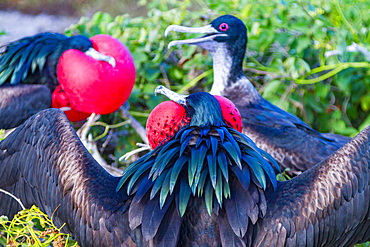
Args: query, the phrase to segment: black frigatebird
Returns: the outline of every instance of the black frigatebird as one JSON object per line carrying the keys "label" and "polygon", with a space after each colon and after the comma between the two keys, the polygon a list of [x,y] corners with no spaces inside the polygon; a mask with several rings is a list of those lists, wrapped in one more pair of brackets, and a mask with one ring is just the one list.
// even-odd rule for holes
{"label": "black frigatebird", "polygon": [[[43,101],[49,104],[37,105],[40,110],[51,106],[63,109],[72,122],[87,118],[92,112],[104,114],[114,111],[127,99],[133,86],[135,75],[135,70],[132,57],[128,49],[116,39],[107,35],[98,35],[90,38],[80,35],[69,37],[56,33],[42,33],[30,37],[26,37],[3,46],[3,51],[0,57],[0,91],[3,91],[0,98],[1,104],[0,112],[13,108],[21,108],[26,110],[22,113],[13,110],[6,118],[13,124],[9,125],[4,121],[0,121],[0,128],[10,128],[18,125],[33,113],[36,105],[29,105],[25,99],[15,99],[21,95],[15,88],[19,88],[30,97],[44,97]],[[34,95],[34,87],[18,87],[17,84],[40,84],[49,89],[50,93]],[[33,110],[28,114],[24,115],[30,106]],[[19,96],[11,96],[9,92],[13,92]],[[52,100],[49,94],[53,94]],[[113,109],[109,109],[109,103]],[[12,85],[17,87],[11,89]]]}
{"label": "black frigatebird", "polygon": [[210,93],[216,95],[221,95],[229,99],[235,103],[241,114],[243,123],[243,133],[250,137],[257,145],[257,146],[271,154],[280,164],[282,169],[290,168],[293,173],[304,171],[326,158],[351,139],[348,137],[327,133],[320,133],[314,130],[307,124],[294,115],[283,110],[264,99],[258,92],[250,81],[244,76],[242,68],[243,60],[245,55],[247,42],[247,29],[243,22],[239,19],[230,15],[223,15],[212,21],[209,25],[202,27],[187,27],[175,25],[169,26],[165,32],[165,37],[171,31],[190,33],[202,33],[206,36],[185,40],[171,41],[167,47],[186,44],[196,45],[210,51],[213,59],[213,65],[214,81]]}

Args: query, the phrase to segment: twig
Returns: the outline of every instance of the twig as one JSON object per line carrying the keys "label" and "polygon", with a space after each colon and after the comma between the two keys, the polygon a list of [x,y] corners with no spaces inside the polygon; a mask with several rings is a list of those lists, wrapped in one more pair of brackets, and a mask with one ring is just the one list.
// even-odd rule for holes
{"label": "twig", "polygon": [[106,139],[103,143],[100,149],[100,153],[102,153],[105,149],[112,137],[114,132],[113,131],[111,128],[109,131]]}
{"label": "twig", "polygon": [[306,109],[304,105],[304,100],[303,98],[304,90],[301,90],[299,94],[302,106],[303,117],[305,122],[308,123],[309,123],[309,120]]}
{"label": "twig", "polygon": [[88,135],[88,132],[93,124],[100,118],[100,115],[93,113],[88,119],[86,123],[77,131],[77,133],[86,149],[90,152],[94,159],[105,169],[113,175],[121,175],[122,171],[117,172],[117,171],[112,170],[111,168],[100,154],[97,148],[96,144],[92,139],[92,134]]}
{"label": "twig", "polygon": [[[348,63],[343,63],[330,65],[326,65],[313,69],[308,73],[306,73],[302,79],[295,79],[296,84],[311,84],[319,82],[329,78],[343,70],[349,68],[370,68],[370,63],[366,62],[346,62]],[[303,79],[305,78],[310,75],[321,72],[327,70],[332,70],[318,77],[311,79]]]}
{"label": "twig", "polygon": [[294,87],[295,86],[294,83],[293,81],[285,91],[283,95],[282,96],[279,101],[278,106],[281,107],[281,105],[285,100],[288,95]]}
{"label": "twig", "polygon": [[4,190],[0,188],[0,192],[1,192],[9,196],[10,196],[17,201],[20,205],[22,209],[23,210],[27,209],[25,207],[19,198],[18,198],[14,195],[9,192]]}
{"label": "twig", "polygon": [[144,144],[138,143],[136,145],[141,147],[132,151],[128,152],[119,158],[119,161],[122,161],[124,159],[126,160],[131,156],[137,153],[147,150],[151,150],[151,148],[148,144]]}
{"label": "twig", "polygon": [[128,111],[129,105],[125,103],[124,105],[119,108],[119,114],[120,114],[122,118],[127,118],[130,120],[130,124],[132,128],[136,131],[143,141],[144,143],[149,144],[148,138],[147,138],[145,129],[141,124],[141,123],[136,120]]}
{"label": "twig", "polygon": [[167,75],[165,70],[164,69],[164,68],[161,64],[160,66],[160,70],[164,79],[165,84],[168,89],[172,88],[170,87],[170,83]]}
{"label": "twig", "polygon": [[123,172],[124,171],[120,169],[115,167],[108,164],[107,163],[100,154],[98,150],[95,142],[92,142],[92,136],[90,133],[89,138],[89,142],[88,140],[87,144],[89,148],[88,149],[91,153],[95,160],[107,171],[112,175],[117,176],[121,176]]}
{"label": "twig", "polygon": [[344,101],[343,103],[342,114],[343,119],[348,126],[353,127],[350,120],[347,115],[346,113],[348,104],[350,99],[350,96],[347,96]]}
{"label": "twig", "polygon": [[97,121],[100,117],[101,116],[94,113],[92,113],[88,119],[84,124],[77,132],[77,133],[81,140],[86,140],[87,138],[87,134],[90,129],[91,125]]}
{"label": "twig", "polygon": [[244,70],[249,71],[253,73],[263,75],[267,75],[271,77],[271,79],[283,78],[285,76],[281,75],[278,75],[271,72],[255,69],[253,68],[245,67]]}
{"label": "twig", "polygon": [[193,79],[179,90],[178,91],[177,93],[181,94],[193,87],[201,80],[205,77],[212,73],[213,71],[213,69],[211,69],[209,70],[204,72]]}
{"label": "twig", "polygon": [[359,52],[363,54],[365,56],[366,60],[370,62],[370,53],[365,47],[361,46],[354,42],[351,42],[353,43],[349,46],[347,46],[346,50],[350,52]]}
{"label": "twig", "polygon": [[326,51],[324,54],[325,57],[327,58],[333,56],[340,55],[344,54],[340,51],[338,50],[333,50],[329,51]]}

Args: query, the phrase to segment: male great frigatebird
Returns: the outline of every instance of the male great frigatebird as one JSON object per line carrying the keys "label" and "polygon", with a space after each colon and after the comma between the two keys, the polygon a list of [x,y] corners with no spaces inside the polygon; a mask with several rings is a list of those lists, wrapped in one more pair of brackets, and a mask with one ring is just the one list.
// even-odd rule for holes
{"label": "male great frigatebird", "polygon": [[[96,107],[92,99],[106,105],[111,103],[113,108],[117,108],[128,98],[134,83],[135,71],[131,54],[125,46],[117,40],[107,35],[97,35],[90,39],[81,35],[69,37],[56,33],[42,33],[34,36],[24,38],[8,44],[2,48],[4,49],[0,57],[0,78],[1,104],[0,112],[17,107],[27,110],[37,106],[25,104],[25,99],[19,99],[20,93],[16,89],[22,90],[22,94],[27,93],[28,97],[43,98],[43,102],[47,102],[47,105],[37,105],[40,110],[51,106],[72,108],[72,111],[66,111],[67,116],[77,113],[74,109],[82,113],[78,118],[84,119],[93,112],[105,114],[111,110],[108,106]],[[10,128],[18,125],[32,114],[33,110],[28,115],[22,115],[16,111],[7,111],[13,113],[6,116],[12,124],[8,125],[4,121],[0,121],[0,128]],[[9,87],[19,84],[40,84],[49,89],[50,93],[34,95],[31,91],[36,87],[17,86],[13,89]],[[104,94],[107,90],[113,91],[109,97]],[[11,96],[12,91],[19,96]],[[104,84],[105,88],[101,86],[96,84]],[[105,65],[101,61],[108,62]],[[53,94],[52,100],[49,94]],[[114,102],[119,100],[119,104]],[[30,92],[26,91],[29,87]]]}
{"label": "male great frigatebird", "polygon": [[280,164],[282,169],[289,168],[294,172],[299,172],[304,171],[326,158],[350,140],[351,138],[329,133],[319,133],[313,129],[304,122],[294,115],[285,111],[270,103],[261,96],[250,81],[243,75],[242,65],[246,50],[247,40],[247,29],[243,22],[239,19],[230,15],[219,16],[207,26],[194,28],[175,25],[169,26],[165,32],[166,37],[170,31],[193,33],[202,33],[207,35],[201,37],[192,39],[175,41],[170,42],[168,46],[187,44],[196,45],[210,51],[213,58],[213,65],[214,81],[210,93],[216,95],[221,95],[233,101],[241,113],[243,124],[243,133],[250,137],[257,145],[257,146],[271,154]]}
{"label": "male great frigatebird", "polygon": [[[33,116],[0,143],[0,187],[14,194],[28,207],[34,204],[53,218],[57,226],[65,225],[63,230],[73,234],[81,246],[286,246],[350,246],[358,242],[369,241],[370,234],[370,126],[351,141],[321,163],[289,181],[277,182],[271,164],[275,162],[270,158],[264,159],[260,150],[250,139],[225,123],[219,101],[210,94],[202,92],[187,96],[177,95],[159,87],[156,91],[165,94],[184,108],[183,114],[190,120],[152,151],[127,168],[122,177],[111,176],[96,162],[82,144],[65,116],[57,109],[47,109]],[[0,193],[0,214],[12,216],[20,209],[16,201]],[[166,119],[168,115],[159,115],[158,119]]]}

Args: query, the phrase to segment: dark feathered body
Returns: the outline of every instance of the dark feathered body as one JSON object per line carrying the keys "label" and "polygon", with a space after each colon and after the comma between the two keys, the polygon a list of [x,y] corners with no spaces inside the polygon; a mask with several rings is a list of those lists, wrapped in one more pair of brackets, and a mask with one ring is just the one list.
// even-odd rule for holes
{"label": "dark feathered body", "polygon": [[[35,113],[46,108],[51,107],[51,95],[59,84],[57,76],[57,66],[61,55],[68,49],[77,49],[84,52],[93,47],[90,39],[82,35],[70,37],[56,33],[42,33],[30,37],[26,37],[6,45],[0,57],[0,129],[7,129],[15,127]],[[42,84],[40,85],[28,85],[20,86],[19,83],[24,84]]]}
{"label": "dark feathered body", "polygon": [[[64,230],[73,234],[82,246],[222,246],[283,246],[286,242],[294,246],[323,246],[350,245],[359,241],[369,240],[370,218],[369,208],[370,134],[370,126],[328,159],[294,179],[279,183],[271,176],[272,168],[261,156],[253,143],[239,133],[215,122],[215,126],[209,128],[189,125],[174,137],[128,168],[122,178],[111,176],[98,165],[81,143],[63,113],[55,109],[48,109],[32,117],[0,143],[0,187],[13,193],[28,206],[35,204],[49,215],[60,205],[53,217],[59,227],[65,221]],[[14,214],[19,208],[14,200],[0,193],[0,214]],[[220,158],[221,152],[226,155],[227,163]],[[201,159],[205,153],[204,162],[194,162],[193,159]],[[178,171],[177,179],[171,175],[173,171]],[[197,171],[202,175],[197,183]],[[203,183],[203,171],[206,175]],[[217,161],[213,166],[214,156]],[[201,151],[208,147],[206,152]]]}
{"label": "dark feathered body", "polygon": [[244,75],[242,70],[242,66],[247,44],[247,30],[243,22],[234,16],[224,15],[212,21],[210,25],[200,28],[195,29],[179,26],[169,26],[165,33],[171,31],[204,33],[208,34],[202,38],[179,41],[172,41],[169,45],[185,44],[187,43],[197,45],[211,52],[213,59],[214,82],[212,87],[211,94],[220,95],[230,99],[238,108],[242,117],[243,127],[243,133],[251,138],[256,143],[258,147],[270,153],[279,163],[282,170],[290,168],[292,173],[299,173],[308,169],[326,158],[350,140],[350,138],[329,133],[325,134],[317,132],[297,117],[277,107],[266,100],[261,96],[251,83]]}
{"label": "dark feathered body", "polygon": [[21,83],[32,84],[44,84],[48,86],[51,92],[53,92],[59,84],[57,77],[56,71],[59,59],[63,52],[69,49],[77,49],[83,51],[83,52],[92,47],[92,43],[87,37],[79,35],[79,36],[68,37],[64,35],[56,33],[43,33],[33,36],[24,38],[8,44],[0,57],[0,85],[7,83],[13,85]]}
{"label": "dark feathered body", "polygon": [[8,129],[13,128],[19,125],[31,116],[36,113],[44,109],[51,107],[51,103],[52,99],[50,91],[45,85],[16,85],[14,86],[6,86],[0,87],[0,129]]}

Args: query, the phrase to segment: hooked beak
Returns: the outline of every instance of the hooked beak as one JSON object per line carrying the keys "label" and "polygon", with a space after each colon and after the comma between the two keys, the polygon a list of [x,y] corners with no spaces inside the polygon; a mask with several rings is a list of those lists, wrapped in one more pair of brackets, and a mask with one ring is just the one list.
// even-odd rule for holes
{"label": "hooked beak", "polygon": [[113,68],[115,68],[116,64],[115,59],[113,57],[106,55],[100,53],[93,48],[89,48],[88,50],[84,52],[86,55],[91,57],[97,60],[102,61],[108,62],[108,63],[112,65]]}
{"label": "hooked beak", "polygon": [[171,41],[168,46],[168,49],[173,46],[178,45],[189,44],[198,45],[208,50],[210,50],[210,49],[207,45],[203,45],[201,44],[206,44],[208,42],[214,42],[214,39],[221,36],[226,37],[227,35],[218,31],[210,25],[207,25],[203,27],[188,27],[176,25],[171,25],[165,29],[165,37],[167,38],[168,33],[172,31],[187,33],[199,33],[206,34],[205,36],[186,40],[181,40]]}
{"label": "hooked beak", "polygon": [[72,110],[72,108],[70,107],[65,106],[65,107],[58,108],[60,109],[60,110],[64,112]]}
{"label": "hooked beak", "polygon": [[155,96],[159,93],[165,96],[176,103],[180,104],[178,105],[186,106],[186,100],[187,96],[176,93],[172,91],[161,85],[159,86],[157,86],[155,90]]}

